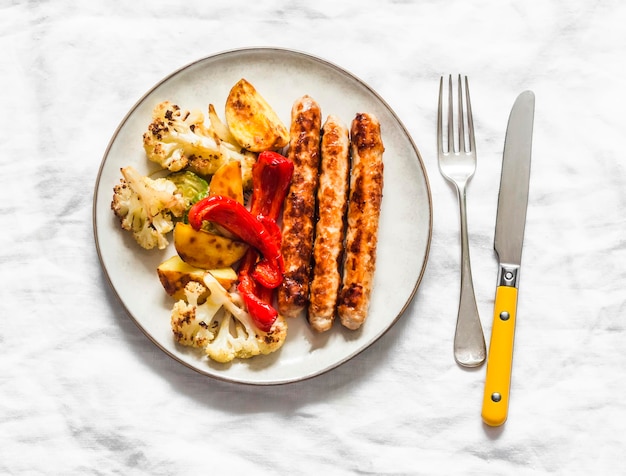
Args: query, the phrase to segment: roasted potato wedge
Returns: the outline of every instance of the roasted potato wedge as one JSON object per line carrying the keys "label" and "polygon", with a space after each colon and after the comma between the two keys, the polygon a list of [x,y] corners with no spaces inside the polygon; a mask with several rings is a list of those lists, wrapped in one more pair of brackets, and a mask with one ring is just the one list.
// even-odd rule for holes
{"label": "roasted potato wedge", "polygon": [[215,277],[218,282],[220,282],[225,289],[229,289],[232,284],[236,281],[238,277],[236,271],[231,267],[230,266],[226,267],[213,269],[208,270],[209,273]]}
{"label": "roasted potato wedge", "polygon": [[205,269],[213,269],[231,266],[242,258],[248,249],[248,245],[246,243],[215,234],[200,230],[196,232],[191,225],[180,222],[176,224],[174,231],[174,242],[175,248],[178,254],[183,261],[192,266]]}
{"label": "roasted potato wedge", "polygon": [[212,177],[209,186],[209,195],[222,195],[233,199],[242,204],[244,203],[242,172],[241,162],[235,161],[230,161],[219,168]]}
{"label": "roasted potato wedge", "polygon": [[255,152],[280,149],[289,143],[289,131],[269,104],[247,80],[241,79],[231,90],[227,98],[225,112],[226,122],[231,133],[243,148]]}
{"label": "roasted potato wedge", "polygon": [[211,273],[226,290],[237,280],[237,274],[232,267],[227,267],[208,270],[194,267],[185,262],[177,255],[175,255],[162,263],[157,267],[157,271],[159,279],[168,295],[172,296],[176,300],[185,299],[184,290],[185,286],[191,281],[196,281],[202,283],[206,273]]}

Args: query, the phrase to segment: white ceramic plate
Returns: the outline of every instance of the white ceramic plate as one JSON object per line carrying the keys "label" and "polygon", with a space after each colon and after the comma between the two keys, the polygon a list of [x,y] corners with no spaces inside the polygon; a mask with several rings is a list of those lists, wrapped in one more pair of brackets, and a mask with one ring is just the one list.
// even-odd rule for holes
{"label": "white ceramic plate", "polygon": [[[328,371],[347,361],[377,341],[398,319],[414,296],[426,266],[432,231],[432,211],[430,190],[424,166],[418,151],[400,120],[380,96],[352,74],[326,61],[295,51],[271,48],[254,48],[226,52],[197,61],[175,72],[156,85],[130,110],[115,133],[105,153],[96,183],[94,199],[94,234],[101,263],[111,285],[133,320],[154,343],[173,358],[203,374],[227,381],[261,385],[280,384],[306,379]],[[205,111],[212,102],[221,116],[229,90],[242,76],[249,80],[272,106],[287,125],[293,101],[304,94],[312,96],[320,104],[324,118],[331,113],[340,116],[348,125],[357,112],[371,112],[379,118],[385,147],[384,193],[382,207],[376,272],[369,317],[359,332],[346,331],[338,322],[330,332],[319,335],[310,330],[304,319],[290,319],[288,338],[280,352],[224,365],[209,361],[199,351],[177,345],[173,339],[169,322],[173,301],[163,290],[156,274],[158,264],[176,253],[172,245],[165,251],[144,251],[135,243],[130,233],[122,231],[110,208],[113,187],[121,179],[120,168],[129,164],[145,174],[155,171],[155,166],[146,159],[142,145],[142,135],[150,122],[152,109],[162,100],[169,100],[186,109],[200,108]]]}

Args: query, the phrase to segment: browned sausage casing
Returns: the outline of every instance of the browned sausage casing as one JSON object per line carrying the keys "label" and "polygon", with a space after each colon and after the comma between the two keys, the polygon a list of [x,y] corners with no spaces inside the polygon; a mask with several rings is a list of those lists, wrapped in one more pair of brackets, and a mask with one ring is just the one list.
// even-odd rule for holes
{"label": "browned sausage casing", "polygon": [[285,265],[284,279],[277,293],[279,313],[287,317],[295,317],[305,308],[308,301],[311,267],[311,260],[314,236],[315,195],[318,184],[318,173],[320,154],[321,109],[314,99],[308,96],[304,96],[294,102],[291,113],[290,142],[288,156],[294,163],[294,171],[291,184],[285,202],[282,221],[283,225],[283,237],[281,249]]}
{"label": "browned sausage casing", "polygon": [[308,309],[308,319],[312,328],[320,332],[330,330],[334,320],[339,289],[341,282],[340,266],[343,252],[345,213],[347,204],[350,166],[349,152],[350,146],[348,129],[337,117],[330,115],[322,127],[321,152],[321,162],[317,198],[318,220],[316,225],[315,240],[313,252],[313,276],[310,289],[310,301]]}
{"label": "browned sausage casing", "polygon": [[363,113],[358,113],[351,124],[351,145],[352,167],[350,183],[350,193],[347,218],[346,244],[342,286],[338,303],[338,313],[341,323],[346,327],[353,330],[358,329],[366,319],[369,307],[373,279],[376,263],[376,249],[378,237],[378,230],[383,188],[383,156],[384,148],[381,136],[380,124],[374,115]]}

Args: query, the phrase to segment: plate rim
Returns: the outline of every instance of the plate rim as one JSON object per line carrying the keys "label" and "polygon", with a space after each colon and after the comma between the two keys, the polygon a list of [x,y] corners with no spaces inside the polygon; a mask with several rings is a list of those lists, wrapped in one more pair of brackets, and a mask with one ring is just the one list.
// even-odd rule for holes
{"label": "plate rim", "polygon": [[[281,47],[253,46],[223,50],[194,60],[177,68],[158,81],[136,100],[115,128],[102,156],[96,177],[92,202],[92,224],[94,241],[101,269],[110,288],[127,316],[154,345],[177,362],[203,376],[238,385],[261,386],[276,386],[309,380],[324,374],[341,366],[369,348],[381,339],[399,320],[413,301],[422,281],[428,264],[433,234],[433,213],[432,194],[428,174],[420,152],[408,130],[393,108],[367,83],[356,75],[335,63],[318,56],[299,50]],[[259,53],[266,54],[276,52],[302,57],[324,65],[337,72],[354,80],[376,98],[393,117],[401,129],[403,134],[410,144],[415,154],[424,179],[428,208],[428,229],[424,259],[421,270],[411,291],[403,305],[396,315],[383,330],[370,341],[332,364],[302,376],[282,379],[250,380],[204,371],[180,358],[165,347],[145,328],[131,312],[113,284],[101,250],[97,224],[98,193],[101,185],[101,179],[110,151],[121,131],[135,111],[154,91],[174,77],[184,71],[204,62],[242,53]]]}

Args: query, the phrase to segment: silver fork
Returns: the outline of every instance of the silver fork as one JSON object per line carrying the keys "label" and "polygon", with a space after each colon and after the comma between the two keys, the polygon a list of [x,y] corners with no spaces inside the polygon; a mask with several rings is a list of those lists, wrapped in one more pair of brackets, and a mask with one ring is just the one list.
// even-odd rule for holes
{"label": "silver fork", "polygon": [[443,123],[443,100],[444,78],[440,79],[439,103],[437,132],[439,169],[442,175],[455,186],[460,207],[461,249],[461,282],[459,306],[454,341],[454,357],[458,364],[465,367],[478,367],[485,361],[486,355],[485,341],[476,302],[470,264],[469,244],[467,228],[466,199],[466,186],[476,170],[476,155],[474,131],[467,75],[465,79],[465,93],[469,147],[465,138],[463,97],[461,75],[458,78],[458,87],[457,148],[455,148],[454,131],[452,79],[451,74],[448,79],[447,138],[447,148],[444,150]]}

